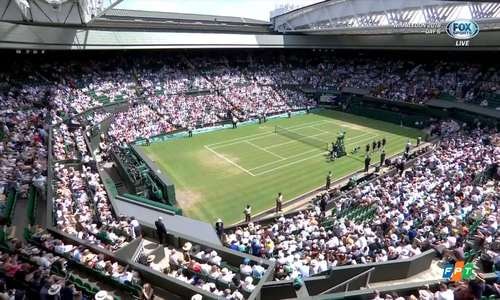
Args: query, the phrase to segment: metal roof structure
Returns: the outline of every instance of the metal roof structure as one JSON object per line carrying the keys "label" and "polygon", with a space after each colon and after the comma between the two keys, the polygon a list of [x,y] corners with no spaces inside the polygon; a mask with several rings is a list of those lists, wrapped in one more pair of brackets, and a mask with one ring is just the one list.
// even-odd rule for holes
{"label": "metal roof structure", "polygon": [[477,2],[425,0],[328,0],[288,12],[272,18],[273,30],[283,33],[342,33],[342,29],[363,29],[392,27],[396,33],[399,28],[411,27],[417,24],[439,24],[459,18],[465,18],[477,20],[485,20],[500,19],[500,3],[492,1],[483,1]]}
{"label": "metal roof structure", "polygon": [[198,14],[159,12],[137,10],[117,9],[110,9],[99,17],[92,20],[87,26],[106,28],[113,28],[141,30],[199,32],[231,32],[254,33],[273,33],[269,22],[247,18]]}
{"label": "metal roof structure", "polygon": [[110,18],[123,19],[128,18],[149,20],[153,19],[160,20],[173,20],[192,21],[215,22],[254,24],[263,25],[269,25],[269,22],[249,18],[245,18],[228,16],[205,15],[197,14],[161,12],[134,10],[120,9],[110,9],[103,14],[101,18],[105,18],[112,19]]}
{"label": "metal roof structure", "polygon": [[109,9],[110,9],[124,0],[2,0],[0,3],[0,21],[23,23],[42,24],[59,24],[82,25],[86,24],[95,18],[100,16]]}

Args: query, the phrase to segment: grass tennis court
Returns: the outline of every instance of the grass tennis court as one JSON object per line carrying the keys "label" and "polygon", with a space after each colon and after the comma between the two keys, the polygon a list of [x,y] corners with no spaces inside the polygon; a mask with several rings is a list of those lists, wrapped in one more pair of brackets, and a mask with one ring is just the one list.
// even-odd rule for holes
{"label": "grass tennis court", "polygon": [[[253,214],[274,206],[277,193],[282,192],[286,201],[324,184],[326,175],[331,169],[335,180],[363,168],[366,144],[385,137],[388,143],[385,148],[387,156],[403,151],[409,137],[414,145],[415,139],[422,134],[419,130],[339,112],[323,110],[312,114],[295,116],[290,119],[274,119],[262,124],[258,124],[200,134],[193,137],[157,143],[143,148],[148,156],[175,182],[177,201],[187,216],[213,223],[219,216],[227,225],[243,219],[243,208],[247,203],[251,205]],[[332,162],[328,158],[325,149],[327,144],[335,140],[341,130],[346,132],[345,144],[348,155]],[[306,135],[325,147],[314,146],[308,143],[275,133],[276,125],[302,135]],[[361,147],[360,153],[353,155],[349,154],[356,145]],[[377,151],[372,157],[372,163],[379,161],[380,156]]]}

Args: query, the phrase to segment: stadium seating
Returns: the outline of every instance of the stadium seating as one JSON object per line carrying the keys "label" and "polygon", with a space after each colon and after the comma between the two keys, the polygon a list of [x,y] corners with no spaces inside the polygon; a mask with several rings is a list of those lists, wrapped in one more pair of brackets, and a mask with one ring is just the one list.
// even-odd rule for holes
{"label": "stadium seating", "polygon": [[[323,217],[318,208],[277,218],[276,222],[267,222],[262,225],[252,223],[229,230],[225,239],[226,245],[233,249],[276,260],[277,264],[276,279],[293,279],[299,276],[306,278],[338,266],[409,258],[433,247],[445,257],[456,248],[463,249],[465,260],[471,260],[478,256],[478,248],[470,248],[480,229],[480,235],[489,236],[489,243],[493,243],[496,230],[495,200],[498,187],[479,185],[473,186],[471,179],[476,173],[489,168],[491,161],[498,153],[498,149],[488,145],[475,144],[485,133],[477,130],[472,135],[450,134],[443,139],[440,148],[436,149],[429,158],[418,158],[416,165],[408,169],[402,177],[393,174],[373,180],[357,187],[349,197],[341,196],[331,200],[334,205],[333,209],[327,213],[328,217]],[[472,198],[461,205],[450,202],[449,213],[439,214],[433,207],[439,207],[439,198],[448,197],[444,191],[449,190],[452,179],[461,198],[464,192]],[[466,224],[466,228],[460,228],[461,223]],[[460,166],[458,175],[455,166]],[[474,193],[473,189],[481,190]]]}
{"label": "stadium seating", "polygon": [[[250,63],[236,54],[224,59],[219,55],[173,54],[167,58],[153,54],[135,55],[120,54],[110,60],[64,57],[43,65],[27,63],[24,68],[5,68],[1,73],[0,102],[2,106],[0,113],[0,176],[2,224],[12,225],[16,204],[25,202],[26,225],[36,225],[40,201],[47,201],[50,216],[47,226],[72,238],[64,243],[41,230],[33,234],[30,228],[24,231],[24,238],[30,245],[20,243],[12,227],[0,227],[1,261],[4,265],[18,256],[31,272],[40,265],[52,274],[65,277],[89,298],[98,293],[98,287],[82,279],[78,274],[82,272],[114,288],[140,297],[140,284],[119,281],[119,274],[128,272],[111,257],[106,257],[114,267],[109,273],[95,267],[102,259],[96,248],[113,255],[134,241],[135,233],[131,218],[116,215],[111,202],[119,193],[112,179],[101,177],[102,167],[112,164],[111,151],[135,141],[190,128],[210,126],[227,122],[234,116],[240,121],[316,106],[315,98],[305,89],[342,91],[346,87],[362,90],[370,95],[396,101],[421,104],[436,97],[480,105],[486,100],[489,107],[499,107],[498,70],[487,71],[487,67],[447,60],[413,63],[398,58],[349,55],[281,58],[280,55],[254,52]],[[499,162],[498,147],[481,144],[482,137],[489,136],[498,140],[498,133],[481,129],[455,133],[460,125],[440,124],[444,138],[433,156],[421,159],[401,176],[395,175],[376,179],[355,187],[349,197],[340,195],[325,216],[315,207],[265,225],[249,224],[229,231],[224,242],[232,249],[274,261],[277,269],[269,270],[276,280],[306,278],[342,265],[381,262],[412,257],[429,248],[436,249],[445,262],[462,249],[466,261],[481,259],[483,253],[489,251],[492,260],[498,258],[498,249],[494,247],[498,224],[498,186],[488,185],[496,175],[493,166]],[[169,276],[188,282],[200,276],[203,281],[196,282],[213,297],[240,294],[248,298],[253,288],[262,283],[260,276],[249,276],[248,282],[225,282],[193,270],[195,264],[205,264],[217,271],[241,275],[240,266],[227,262],[214,263],[193,253],[192,265],[182,264],[170,270]],[[422,117],[409,117],[402,120],[400,114],[389,109],[368,108],[352,105],[349,112],[412,126],[432,124]],[[129,199],[181,214],[181,210],[171,203],[158,203],[167,196],[158,186],[151,184],[152,197],[124,194]],[[133,185],[143,179],[149,166],[128,156],[122,156]],[[87,254],[93,265],[74,258],[82,253],[55,251],[59,245],[80,251],[78,243],[85,241],[94,247]],[[98,110],[125,102],[124,109],[117,113]],[[30,290],[30,283],[15,279],[21,290]],[[67,269],[54,263],[60,259],[68,262]],[[38,259],[34,247],[47,252]],[[111,115],[109,122],[102,131],[100,127]],[[2,278],[11,276],[1,269]]]}

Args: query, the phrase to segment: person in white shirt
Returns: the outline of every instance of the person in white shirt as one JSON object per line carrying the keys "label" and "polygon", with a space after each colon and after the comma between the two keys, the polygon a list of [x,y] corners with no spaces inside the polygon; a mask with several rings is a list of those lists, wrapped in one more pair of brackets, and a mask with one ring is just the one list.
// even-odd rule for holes
{"label": "person in white shirt", "polygon": [[243,262],[244,263],[240,265],[240,271],[242,275],[248,276],[252,274],[252,267],[250,265],[250,260],[249,258],[245,258]]}
{"label": "person in white shirt", "polygon": [[255,286],[254,284],[253,286],[253,278],[249,276],[247,276],[242,284],[242,289],[246,292],[250,293],[254,290]]}
{"label": "person in white shirt", "polygon": [[449,289],[447,285],[445,283],[441,283],[439,286],[439,291],[435,292],[434,297],[435,300],[454,300],[454,295],[453,290]]}

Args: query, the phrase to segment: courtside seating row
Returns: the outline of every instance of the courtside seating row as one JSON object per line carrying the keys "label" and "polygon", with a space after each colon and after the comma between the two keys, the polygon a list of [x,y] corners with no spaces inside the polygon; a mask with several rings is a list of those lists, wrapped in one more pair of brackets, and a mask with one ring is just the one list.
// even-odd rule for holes
{"label": "courtside seating row", "polygon": [[351,206],[337,213],[335,207],[332,211],[332,216],[320,224],[327,230],[332,228],[335,220],[336,219],[345,218],[353,221],[358,224],[371,221],[376,213],[376,206]]}

